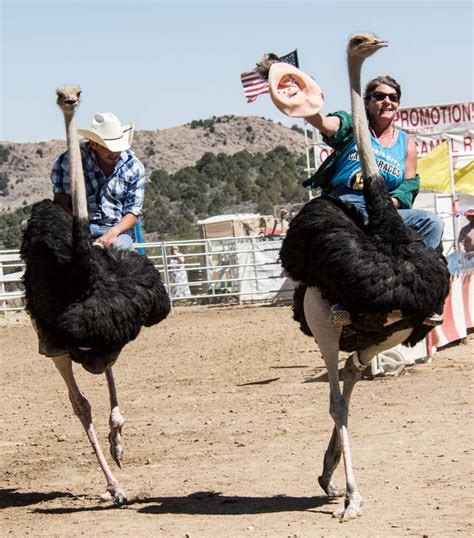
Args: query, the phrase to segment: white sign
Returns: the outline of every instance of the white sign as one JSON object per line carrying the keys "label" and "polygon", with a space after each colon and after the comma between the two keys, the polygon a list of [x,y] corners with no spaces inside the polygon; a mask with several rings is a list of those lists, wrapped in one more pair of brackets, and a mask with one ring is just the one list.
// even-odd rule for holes
{"label": "white sign", "polygon": [[[449,140],[454,169],[460,168],[472,160],[474,156],[474,102],[443,105],[425,106],[399,109],[395,124],[409,134],[414,140],[417,146],[419,159],[429,153],[445,140]],[[316,168],[324,161],[333,150],[323,143],[315,143],[314,148],[314,157]]]}
{"label": "white sign", "polygon": [[403,108],[399,110],[395,124],[409,134],[414,140],[417,146],[418,156],[422,157],[434,150],[437,146],[445,140],[449,140],[454,169],[458,169],[468,163],[474,157],[474,102],[442,105],[426,106],[411,108]]}

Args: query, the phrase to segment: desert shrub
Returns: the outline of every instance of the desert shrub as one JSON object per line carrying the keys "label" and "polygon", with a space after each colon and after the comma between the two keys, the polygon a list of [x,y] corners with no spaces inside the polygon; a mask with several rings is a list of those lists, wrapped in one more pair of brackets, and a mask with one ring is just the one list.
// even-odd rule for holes
{"label": "desert shrub", "polygon": [[300,134],[304,135],[304,129],[300,128],[298,125],[294,124],[291,126],[291,130],[299,133]]}
{"label": "desert shrub", "polygon": [[4,172],[0,172],[0,196],[7,196],[9,192],[9,187],[8,182],[9,184],[9,179],[6,173]]}
{"label": "desert shrub", "polygon": [[8,162],[11,151],[9,147],[5,145],[1,144],[3,145],[0,145],[0,164],[2,164]]}

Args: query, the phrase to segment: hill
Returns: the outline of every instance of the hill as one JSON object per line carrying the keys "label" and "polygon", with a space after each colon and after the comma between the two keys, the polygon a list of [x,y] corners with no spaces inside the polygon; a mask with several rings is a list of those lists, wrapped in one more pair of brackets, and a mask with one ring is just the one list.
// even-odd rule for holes
{"label": "hill", "polygon": [[[245,150],[251,154],[266,153],[277,146],[284,146],[293,154],[302,156],[305,152],[303,130],[298,127],[289,128],[265,118],[253,117],[222,116],[204,120],[195,120],[188,124],[159,131],[135,131],[133,150],[146,167],[149,177],[154,170],[162,169],[169,173],[173,173],[185,167],[194,165],[206,152],[232,154]],[[66,149],[65,140],[53,140],[36,143],[20,143],[0,142],[0,211],[4,213],[33,203],[46,197],[51,197],[51,185],[49,177],[52,164],[55,158]]]}
{"label": "hill", "polygon": [[[291,129],[263,118],[226,116],[204,120],[198,120],[186,125],[160,131],[140,131],[135,133],[133,149],[147,168],[148,181],[142,224],[145,239],[181,239],[197,237],[196,220],[217,214],[258,212],[271,215],[275,206],[302,202],[307,199],[306,191],[300,185],[304,178],[306,162],[303,130],[295,125]],[[4,143],[0,145],[0,199],[2,207],[0,214],[0,249],[18,248],[21,240],[20,223],[26,218],[32,203],[44,198],[51,198],[50,169],[55,158],[66,149],[65,141],[54,140],[33,144]]]}

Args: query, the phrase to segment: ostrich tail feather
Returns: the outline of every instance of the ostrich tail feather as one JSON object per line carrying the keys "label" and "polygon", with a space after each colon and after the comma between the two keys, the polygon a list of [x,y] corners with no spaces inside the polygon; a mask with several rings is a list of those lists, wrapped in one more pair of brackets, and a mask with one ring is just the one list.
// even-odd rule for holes
{"label": "ostrich tail feather", "polygon": [[93,353],[112,354],[121,350],[125,344],[137,337],[142,326],[150,326],[164,319],[170,311],[170,302],[159,273],[149,259],[132,252],[120,252],[93,246],[87,223],[73,217],[62,208],[48,199],[34,205],[22,241],[21,254],[26,266],[24,277],[26,308],[40,329],[56,347],[66,349],[91,348]]}
{"label": "ostrich tail feather", "polygon": [[300,324],[300,330],[307,336],[313,337],[313,335],[306,320],[304,309],[304,297],[307,289],[307,285],[299,285],[295,287],[293,298],[293,319]]}

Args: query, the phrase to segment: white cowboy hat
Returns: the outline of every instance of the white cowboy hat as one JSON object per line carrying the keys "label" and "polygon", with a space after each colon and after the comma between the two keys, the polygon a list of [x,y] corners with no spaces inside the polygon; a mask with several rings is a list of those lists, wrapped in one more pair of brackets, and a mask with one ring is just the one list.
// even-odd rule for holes
{"label": "white cowboy hat", "polygon": [[126,150],[130,148],[132,143],[134,127],[133,124],[127,124],[122,126],[118,118],[112,112],[95,113],[90,130],[82,129],[78,129],[78,133],[85,138],[107,148],[113,152],[117,152]]}
{"label": "white cowboy hat", "polygon": [[269,86],[271,99],[280,111],[291,117],[309,117],[314,115],[319,112],[322,107],[324,100],[322,90],[315,81],[303,72],[290,64],[282,62],[278,62],[271,65],[269,73]]}

